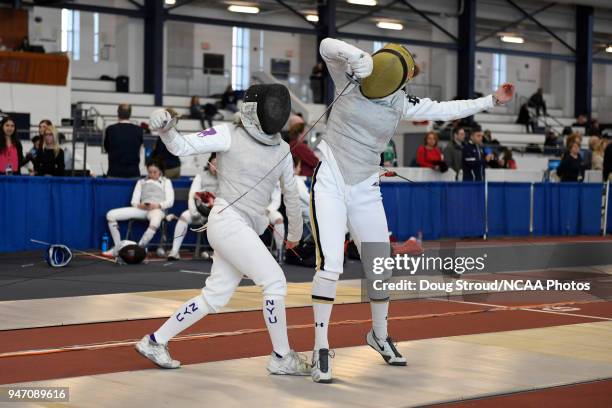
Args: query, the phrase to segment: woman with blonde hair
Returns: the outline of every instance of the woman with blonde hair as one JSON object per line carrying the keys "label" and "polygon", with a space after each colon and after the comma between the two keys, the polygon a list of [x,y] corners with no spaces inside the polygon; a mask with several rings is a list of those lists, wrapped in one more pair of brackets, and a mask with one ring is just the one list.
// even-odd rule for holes
{"label": "woman with blonde hair", "polygon": [[603,170],[604,162],[604,153],[607,146],[606,140],[598,138],[597,143],[593,143],[593,148],[591,166],[591,170]]}
{"label": "woman with blonde hair", "polygon": [[52,125],[46,127],[43,134],[36,147],[38,152],[36,156],[33,158],[34,174],[41,176],[45,175],[58,176],[64,176],[65,168],[64,153],[59,144],[57,134],[57,129]]}

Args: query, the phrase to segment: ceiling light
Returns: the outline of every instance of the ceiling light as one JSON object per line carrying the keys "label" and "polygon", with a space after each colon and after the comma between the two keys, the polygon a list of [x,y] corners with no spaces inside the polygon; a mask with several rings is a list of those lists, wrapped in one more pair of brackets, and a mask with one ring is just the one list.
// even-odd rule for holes
{"label": "ceiling light", "polygon": [[230,5],[228,8],[229,11],[232,12],[240,13],[255,14],[259,13],[259,8],[254,6],[233,5]]}
{"label": "ceiling light", "polygon": [[311,22],[318,22],[319,20],[319,19],[318,15],[308,14],[307,16],[306,14],[306,19]]}
{"label": "ceiling light", "polygon": [[347,0],[348,3],[353,4],[367,6],[376,6],[377,4],[377,0]]}
{"label": "ceiling light", "polygon": [[176,4],[176,0],[165,0],[165,4],[168,5],[174,5]]}
{"label": "ceiling light", "polygon": [[608,46],[607,46],[605,50],[607,53],[612,53],[612,45]]}
{"label": "ceiling light", "polygon": [[380,21],[375,24],[379,28],[393,30],[403,30],[403,25],[399,23],[388,22],[384,21]]}
{"label": "ceiling light", "polygon": [[523,44],[524,42],[524,38],[516,36],[505,35],[500,38],[502,42],[513,43],[519,44]]}

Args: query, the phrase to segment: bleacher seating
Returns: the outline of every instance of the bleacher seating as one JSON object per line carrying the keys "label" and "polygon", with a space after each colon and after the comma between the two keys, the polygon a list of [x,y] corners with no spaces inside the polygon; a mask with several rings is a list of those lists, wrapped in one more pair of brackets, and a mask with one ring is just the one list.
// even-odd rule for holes
{"label": "bleacher seating", "polygon": [[[517,116],[512,108],[501,106],[475,115],[475,119],[484,129],[492,131],[492,137],[502,144],[515,150],[514,157],[519,170],[510,177],[491,172],[493,180],[505,180],[528,181],[541,180],[543,172],[548,168],[549,156],[532,153],[520,153],[527,145],[534,144],[543,147],[545,136],[540,133],[533,134],[527,133],[525,127],[515,122]],[[132,105],[132,114],[131,121],[136,124],[147,123],[150,114],[155,108],[153,95],[140,93],[115,93],[115,82],[95,79],[73,78],[72,83],[71,102],[100,115],[96,120],[97,126],[102,129],[117,122],[117,104],[128,103]],[[163,106],[172,108],[185,117],[179,121],[178,129],[183,132],[196,132],[202,129],[199,120],[188,118],[191,95],[163,95]],[[443,175],[426,169],[405,168],[405,176],[416,181],[451,181],[456,178],[452,170]],[[87,146],[87,163],[94,173],[101,174],[107,168],[107,159],[100,146]],[[539,126],[552,125],[554,130],[561,133],[564,126],[570,126],[575,122],[574,118],[564,117],[561,110],[550,107],[548,113],[555,116],[554,120],[549,118],[540,118]],[[183,175],[195,175],[203,165],[204,161],[194,157],[182,158]],[[398,130],[399,134],[416,133],[423,133],[427,127],[414,125],[410,122],[402,122]],[[72,139],[72,126],[62,126],[57,129],[66,135],[68,140]],[[233,120],[233,113],[221,110],[222,119],[214,122],[229,121]],[[216,103],[214,99],[200,97],[201,104]],[[77,143],[77,151],[84,155],[82,143]],[[583,138],[583,148],[588,148],[588,138]],[[574,131],[584,133],[584,128],[574,127]],[[37,127],[34,123],[31,128],[32,133],[37,133]],[[318,116],[317,111],[313,112],[313,116]],[[23,148],[29,149],[28,142]]]}

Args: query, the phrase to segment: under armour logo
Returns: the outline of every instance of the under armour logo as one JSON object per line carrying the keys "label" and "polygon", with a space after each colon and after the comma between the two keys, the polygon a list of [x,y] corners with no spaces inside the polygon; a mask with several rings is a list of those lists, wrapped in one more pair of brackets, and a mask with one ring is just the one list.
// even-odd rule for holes
{"label": "under armour logo", "polygon": [[410,95],[407,95],[407,98],[408,102],[414,105],[420,103],[420,99],[418,97]]}
{"label": "under armour logo", "polygon": [[324,327],[324,323],[323,322],[319,323],[315,322],[315,327]]}

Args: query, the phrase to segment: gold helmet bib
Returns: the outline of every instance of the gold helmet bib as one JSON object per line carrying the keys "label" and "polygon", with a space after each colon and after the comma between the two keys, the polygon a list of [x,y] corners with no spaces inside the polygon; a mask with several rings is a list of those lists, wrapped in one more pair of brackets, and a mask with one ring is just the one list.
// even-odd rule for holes
{"label": "gold helmet bib", "polygon": [[361,82],[361,91],[363,95],[370,99],[382,98],[391,95],[403,87],[414,75],[416,65],[412,54],[403,46],[399,44],[389,43],[372,55],[373,63],[373,70],[370,76],[364,78]]}

